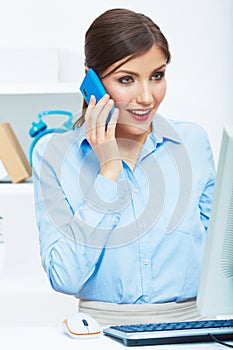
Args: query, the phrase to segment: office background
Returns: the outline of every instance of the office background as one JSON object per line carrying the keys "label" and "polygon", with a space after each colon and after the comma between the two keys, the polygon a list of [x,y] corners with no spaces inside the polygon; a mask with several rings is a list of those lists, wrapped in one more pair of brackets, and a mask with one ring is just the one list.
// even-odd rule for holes
{"label": "office background", "polygon": [[[24,73],[31,82],[34,73],[40,81],[45,80],[44,91],[40,90],[40,95],[30,95],[30,83],[25,95],[20,87],[15,95],[15,86],[1,82],[2,77],[10,75],[14,79],[14,64],[7,73],[0,54],[0,122],[8,120],[7,112],[14,123],[27,135],[31,120],[35,120],[35,114],[28,113],[34,108],[39,111],[40,105],[48,100],[47,91],[56,91],[55,87],[50,85],[56,75],[54,59],[57,49],[69,52],[72,63],[69,68],[74,69],[73,79],[70,71],[69,76],[72,81],[70,100],[65,102],[75,104],[76,97],[71,94],[77,92],[84,72],[83,57],[84,34],[93,19],[105,10],[116,7],[124,7],[147,14],[159,25],[169,41],[172,55],[172,60],[168,67],[167,74],[168,89],[167,95],[160,108],[160,113],[165,117],[174,119],[194,121],[203,126],[209,134],[216,160],[218,157],[223,125],[233,123],[233,4],[232,0],[103,0],[96,1],[58,0],[0,0],[0,50],[15,48],[27,50],[41,48],[48,49],[47,56],[42,55],[40,60],[44,65],[43,71],[37,72],[30,71],[25,57]],[[6,243],[4,268],[4,275],[1,280],[0,301],[0,326],[23,325],[57,325],[63,317],[77,307],[74,298],[53,292],[42,268],[40,262],[38,243],[38,235],[36,231],[32,183],[24,183],[19,185],[1,184],[0,193],[0,213],[4,218],[3,230]],[[61,85],[53,101],[59,101],[65,97]],[[34,91],[39,87],[33,86]]]}
{"label": "office background", "polygon": [[101,0],[97,2],[93,0],[79,2],[75,0],[42,0],[38,1],[24,0],[10,0],[6,2],[1,0],[0,23],[0,49],[7,48],[55,48],[64,49],[79,56],[76,71],[76,81],[80,82],[83,72],[83,45],[85,31],[97,15],[110,8],[117,7],[124,7],[145,13],[157,22],[168,39],[172,55],[172,60],[167,71],[168,89],[167,94],[159,112],[168,118],[190,120],[198,123],[206,128],[209,134],[216,159],[219,151],[222,126],[233,122],[233,101],[232,97],[233,85],[233,0],[146,0],[142,1],[132,0]]}

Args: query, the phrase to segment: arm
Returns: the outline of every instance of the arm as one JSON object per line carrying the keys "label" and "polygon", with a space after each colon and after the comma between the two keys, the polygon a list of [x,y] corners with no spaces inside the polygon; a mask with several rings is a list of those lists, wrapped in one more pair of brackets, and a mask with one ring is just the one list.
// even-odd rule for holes
{"label": "arm", "polygon": [[207,170],[206,185],[199,201],[200,215],[202,221],[205,229],[207,232],[208,227],[211,209],[213,197],[216,173],[214,161],[212,152],[210,144],[207,135],[206,138],[206,158]]}
{"label": "arm", "polygon": [[[78,292],[86,282],[96,271],[104,253],[105,248],[105,244],[109,236],[116,226],[120,218],[119,212],[113,210],[110,206],[108,211],[107,204],[111,204],[117,197],[117,184],[107,179],[100,175],[97,176],[96,183],[92,186],[99,189],[98,195],[108,195],[103,200],[106,206],[103,210],[99,211],[95,210],[90,195],[90,201],[85,198],[81,200],[77,210],[73,209],[63,189],[59,175],[59,166],[53,164],[60,163],[53,158],[59,157],[58,151],[51,145],[51,151],[47,152],[48,151],[46,136],[42,141],[35,149],[33,155],[33,174],[37,222],[39,230],[41,258],[43,266],[47,274],[51,284],[55,290],[69,294],[77,294]],[[104,182],[105,189],[108,185],[108,190],[101,194]],[[51,153],[51,157],[44,157],[44,151],[46,147],[46,156]],[[89,195],[93,194],[93,189],[90,188]]]}

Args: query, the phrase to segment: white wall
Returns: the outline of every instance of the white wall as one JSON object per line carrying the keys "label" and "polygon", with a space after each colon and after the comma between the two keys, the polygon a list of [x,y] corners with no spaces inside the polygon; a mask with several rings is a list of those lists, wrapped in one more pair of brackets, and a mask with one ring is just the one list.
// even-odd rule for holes
{"label": "white wall", "polygon": [[[163,115],[175,119],[186,119],[198,122],[206,128],[210,136],[215,155],[217,160],[223,124],[233,123],[233,104],[232,100],[233,82],[233,0],[145,0],[141,1],[131,0],[126,1],[118,0],[81,1],[73,0],[10,0],[6,1],[1,0],[0,21],[0,47],[58,47],[78,52],[83,58],[83,51],[84,33],[95,17],[107,9],[115,7],[126,7],[147,14],[159,24],[162,30],[169,40],[172,54],[172,61],[168,69],[168,89],[167,96],[160,110]],[[82,75],[83,67],[81,58],[80,67],[80,76]]]}

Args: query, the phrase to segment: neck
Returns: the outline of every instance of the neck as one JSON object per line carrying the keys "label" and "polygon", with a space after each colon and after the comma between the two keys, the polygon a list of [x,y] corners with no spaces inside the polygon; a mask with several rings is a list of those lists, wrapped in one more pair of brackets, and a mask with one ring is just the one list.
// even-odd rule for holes
{"label": "neck", "polygon": [[150,132],[150,129],[144,133],[140,135],[134,135],[130,133],[128,133],[124,130],[117,128],[116,131],[116,137],[119,150],[122,158],[130,167],[133,171],[137,162],[138,156],[145,141],[147,137]]}
{"label": "neck", "polygon": [[129,140],[133,141],[138,144],[143,145],[148,135],[151,131],[151,127],[146,131],[143,133],[138,135],[132,134],[124,130],[117,126],[116,129],[116,139],[120,139]]}

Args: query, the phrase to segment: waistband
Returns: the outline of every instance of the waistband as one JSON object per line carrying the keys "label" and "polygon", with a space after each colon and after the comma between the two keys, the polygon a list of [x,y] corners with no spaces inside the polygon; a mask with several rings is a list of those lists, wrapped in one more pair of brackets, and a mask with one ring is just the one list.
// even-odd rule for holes
{"label": "waistband", "polygon": [[94,318],[103,326],[126,324],[149,323],[168,322],[187,321],[204,319],[205,317],[201,316],[197,308],[195,297],[181,302],[173,302],[158,304],[120,304],[79,299],[79,311],[87,313]]}

